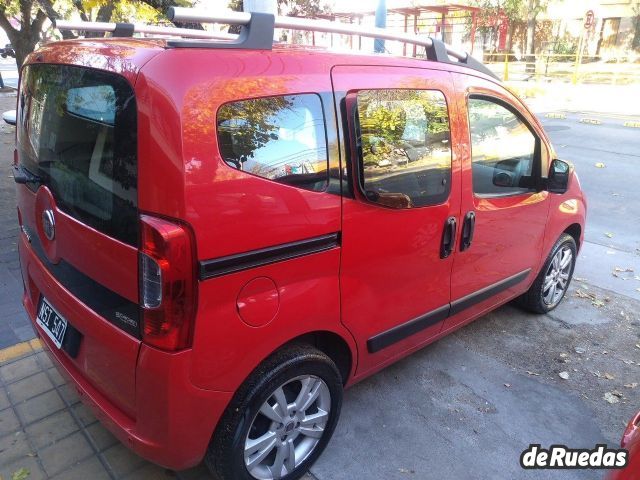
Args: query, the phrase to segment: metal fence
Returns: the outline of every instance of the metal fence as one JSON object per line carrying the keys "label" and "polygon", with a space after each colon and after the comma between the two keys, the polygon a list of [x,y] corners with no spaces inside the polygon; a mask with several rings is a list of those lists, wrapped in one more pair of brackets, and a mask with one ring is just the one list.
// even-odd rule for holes
{"label": "metal fence", "polygon": [[486,65],[503,80],[563,81],[572,83],[625,85],[632,84],[640,84],[640,58],[633,59],[628,56],[610,57],[606,59],[599,57],[584,55],[547,54],[527,55],[520,58],[508,53],[485,53],[483,60]]}

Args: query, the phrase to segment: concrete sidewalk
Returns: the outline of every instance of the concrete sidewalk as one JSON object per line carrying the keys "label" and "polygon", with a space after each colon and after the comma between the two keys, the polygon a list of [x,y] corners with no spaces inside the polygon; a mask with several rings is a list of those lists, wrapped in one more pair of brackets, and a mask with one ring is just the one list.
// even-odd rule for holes
{"label": "concrete sidewalk", "polygon": [[72,386],[66,384],[43,350],[39,339],[17,344],[0,351],[0,478],[7,479],[19,478],[25,480],[54,479],[77,480],[126,479],[174,479],[191,480],[211,478],[204,466],[181,472],[173,472],[147,462],[133,453],[108,432],[79,400]]}
{"label": "concrete sidewalk", "polygon": [[569,112],[580,112],[624,116],[640,119],[640,84],[622,85],[592,84],[580,84],[574,85],[570,83],[558,82],[508,81],[505,84],[519,95],[535,113],[564,111]]}

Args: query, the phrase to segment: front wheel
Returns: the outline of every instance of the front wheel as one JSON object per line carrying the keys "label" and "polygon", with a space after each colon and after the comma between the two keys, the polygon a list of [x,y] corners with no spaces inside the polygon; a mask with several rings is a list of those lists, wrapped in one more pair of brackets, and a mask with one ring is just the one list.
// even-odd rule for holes
{"label": "front wheel", "polygon": [[567,234],[563,234],[557,241],[539,274],[529,290],[518,299],[518,303],[525,308],[536,313],[546,313],[556,308],[565,296],[572,278],[577,255],[577,250],[574,238]]}
{"label": "front wheel", "polygon": [[275,354],[258,367],[237,392],[222,418],[207,452],[205,462],[212,473],[221,480],[241,479],[246,480],[299,479],[323,451],[331,436],[338,420],[342,399],[342,379],[334,363],[323,353],[309,346],[301,345],[291,347]]}

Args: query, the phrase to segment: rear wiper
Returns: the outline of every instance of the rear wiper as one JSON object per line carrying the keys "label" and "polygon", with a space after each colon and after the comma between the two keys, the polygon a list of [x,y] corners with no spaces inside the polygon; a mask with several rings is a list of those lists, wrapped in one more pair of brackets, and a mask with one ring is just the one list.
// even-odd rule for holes
{"label": "rear wiper", "polygon": [[34,183],[38,183],[38,184],[42,183],[42,179],[38,176],[33,174],[26,169],[20,165],[16,165],[18,166],[14,166],[14,181],[19,184]]}

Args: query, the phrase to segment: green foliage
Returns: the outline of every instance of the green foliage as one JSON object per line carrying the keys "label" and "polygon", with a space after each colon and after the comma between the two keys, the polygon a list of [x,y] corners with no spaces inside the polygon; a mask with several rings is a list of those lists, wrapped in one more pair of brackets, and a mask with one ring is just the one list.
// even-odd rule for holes
{"label": "green foliage", "polygon": [[16,471],[12,474],[11,480],[26,480],[30,475],[30,470],[27,470],[29,469],[23,467]]}
{"label": "green foliage", "polygon": [[[552,53],[558,55],[569,55],[574,56],[577,51],[577,43],[575,39],[566,33],[563,38],[558,39],[553,46]],[[572,61],[575,59],[572,57],[567,57],[566,61]],[[564,59],[560,58],[559,61],[564,61]]]}
{"label": "green foliage", "polygon": [[[535,20],[538,15],[546,10],[550,0],[473,0],[472,4],[481,8],[477,18],[478,25],[477,32],[481,35],[493,38],[497,38],[497,30],[499,26],[498,20],[502,14],[509,20],[509,27],[511,31],[526,23],[531,15]],[[470,34],[471,26],[470,18],[467,24],[467,34]]]}

